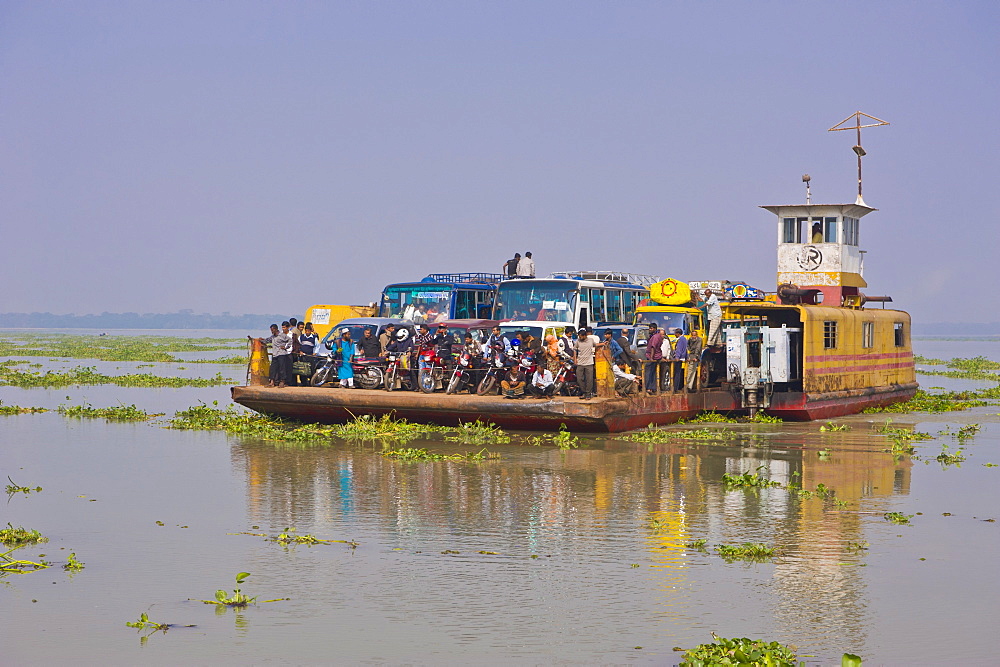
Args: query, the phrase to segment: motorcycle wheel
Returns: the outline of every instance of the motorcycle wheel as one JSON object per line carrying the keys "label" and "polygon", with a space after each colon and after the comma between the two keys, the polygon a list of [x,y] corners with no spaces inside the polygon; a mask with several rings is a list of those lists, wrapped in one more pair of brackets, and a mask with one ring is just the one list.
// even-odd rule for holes
{"label": "motorcycle wheel", "polygon": [[552,388],[552,395],[554,396],[562,394],[566,384],[562,381],[558,381],[553,383]]}
{"label": "motorcycle wheel", "polygon": [[361,373],[355,376],[356,383],[359,388],[372,390],[377,388],[382,382],[383,376],[382,371],[378,368],[373,366],[367,368]]}
{"label": "motorcycle wheel", "polygon": [[397,366],[391,366],[387,372],[385,376],[385,389],[390,392],[394,390],[396,382],[397,376]]}
{"label": "motorcycle wheel", "polygon": [[436,383],[433,369],[420,369],[418,375],[418,386],[423,393],[434,393]]}
{"label": "motorcycle wheel", "polygon": [[461,383],[461,376],[457,372],[452,374],[452,376],[447,386],[446,390],[446,394],[453,394],[457,392]]}
{"label": "motorcycle wheel", "polygon": [[325,385],[332,371],[332,366],[323,366],[314,373],[310,379],[311,386],[316,387],[321,387]]}
{"label": "motorcycle wheel", "polygon": [[492,392],[496,384],[496,379],[495,375],[490,374],[485,376],[478,386],[476,391],[477,395],[482,396]]}

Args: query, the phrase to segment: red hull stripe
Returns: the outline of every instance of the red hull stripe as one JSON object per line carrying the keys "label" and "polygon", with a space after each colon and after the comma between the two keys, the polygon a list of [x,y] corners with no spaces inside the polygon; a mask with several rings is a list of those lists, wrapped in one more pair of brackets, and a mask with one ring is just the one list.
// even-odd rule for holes
{"label": "red hull stripe", "polygon": [[806,363],[818,363],[838,361],[854,361],[884,359],[912,359],[912,351],[903,352],[874,354],[867,353],[859,354],[846,354],[812,355],[805,358]]}

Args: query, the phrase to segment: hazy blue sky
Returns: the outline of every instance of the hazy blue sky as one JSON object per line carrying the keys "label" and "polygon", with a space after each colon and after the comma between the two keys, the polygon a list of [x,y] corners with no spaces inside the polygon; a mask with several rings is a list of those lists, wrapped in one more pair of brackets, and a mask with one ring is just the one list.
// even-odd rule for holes
{"label": "hazy blue sky", "polygon": [[865,133],[865,200],[881,210],[864,218],[861,231],[870,294],[889,294],[918,321],[996,321],[1000,303],[996,190],[1000,149],[1000,2],[177,2],[0,2],[0,275],[5,280],[0,310],[93,313],[112,311],[302,312],[311,303],[362,303],[377,299],[381,286],[438,271],[496,270],[515,251],[533,250],[539,273],[566,269],[611,268],[693,279],[740,279],[774,290],[776,225],[758,205],[803,202],[802,173],[810,172],[816,203],[853,202],[856,195],[852,134],[825,130],[858,109],[893,123]]}

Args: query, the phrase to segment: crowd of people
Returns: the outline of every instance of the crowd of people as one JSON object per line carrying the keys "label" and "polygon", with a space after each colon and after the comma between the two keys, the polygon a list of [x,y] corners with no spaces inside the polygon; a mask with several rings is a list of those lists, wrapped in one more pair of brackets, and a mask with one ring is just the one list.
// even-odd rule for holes
{"label": "crowd of people", "polygon": [[[317,361],[315,350],[318,340],[311,323],[300,322],[293,317],[283,323],[270,325],[270,336],[258,339],[260,343],[271,346],[271,359],[269,379],[269,386],[278,387],[295,386],[299,384],[308,384],[308,378],[315,368]],[[309,372],[305,373],[302,364],[308,364]]]}
{"label": "crowd of people", "polygon": [[[353,340],[349,329],[344,328],[330,346],[330,359],[336,362],[338,384],[345,388],[354,388],[354,364],[357,359],[378,360],[392,353],[402,359],[401,367],[407,374],[409,389],[417,390],[419,372],[428,366],[424,353],[434,350],[438,358],[450,359],[456,354],[466,354],[472,370],[482,372],[492,360],[498,359],[504,371],[500,386],[504,397],[514,399],[528,396],[545,397],[553,395],[564,383],[556,381],[564,367],[573,370],[581,399],[586,400],[596,397],[596,359],[599,352],[606,351],[610,360],[616,393],[625,396],[643,390],[649,394],[659,393],[658,389],[696,391],[699,367],[704,343],[696,331],[685,335],[682,329],[663,330],[655,323],[649,323],[645,359],[640,360],[631,346],[628,328],[620,329],[617,340],[613,329],[605,329],[603,340],[586,327],[566,326],[561,336],[550,335],[542,342],[525,329],[512,339],[498,326],[492,327],[489,335],[479,340],[468,330],[460,346],[446,324],[439,324],[433,333],[428,323],[418,323],[416,334],[411,336],[409,330],[389,322],[379,335],[374,327],[365,327],[359,340]],[[269,345],[271,358],[269,387],[307,386],[312,375],[324,358],[316,354],[318,339],[311,323],[290,319],[279,324],[271,324],[269,336],[258,339],[261,344]]]}

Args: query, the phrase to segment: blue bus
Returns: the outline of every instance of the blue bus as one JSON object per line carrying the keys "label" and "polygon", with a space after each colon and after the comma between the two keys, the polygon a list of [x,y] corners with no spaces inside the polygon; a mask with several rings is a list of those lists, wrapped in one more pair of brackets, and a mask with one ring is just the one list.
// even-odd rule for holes
{"label": "blue bus", "polygon": [[430,323],[454,319],[489,319],[497,287],[503,278],[500,274],[482,273],[456,273],[452,274],[430,274],[418,282],[390,284],[382,292],[378,316],[385,318],[398,318],[418,323]]}
{"label": "blue bus", "polygon": [[492,319],[522,322],[555,322],[576,326],[595,326],[601,323],[633,323],[637,303],[649,296],[648,286],[659,280],[657,276],[604,271],[555,272],[546,278],[518,279],[504,281],[497,289]]}

